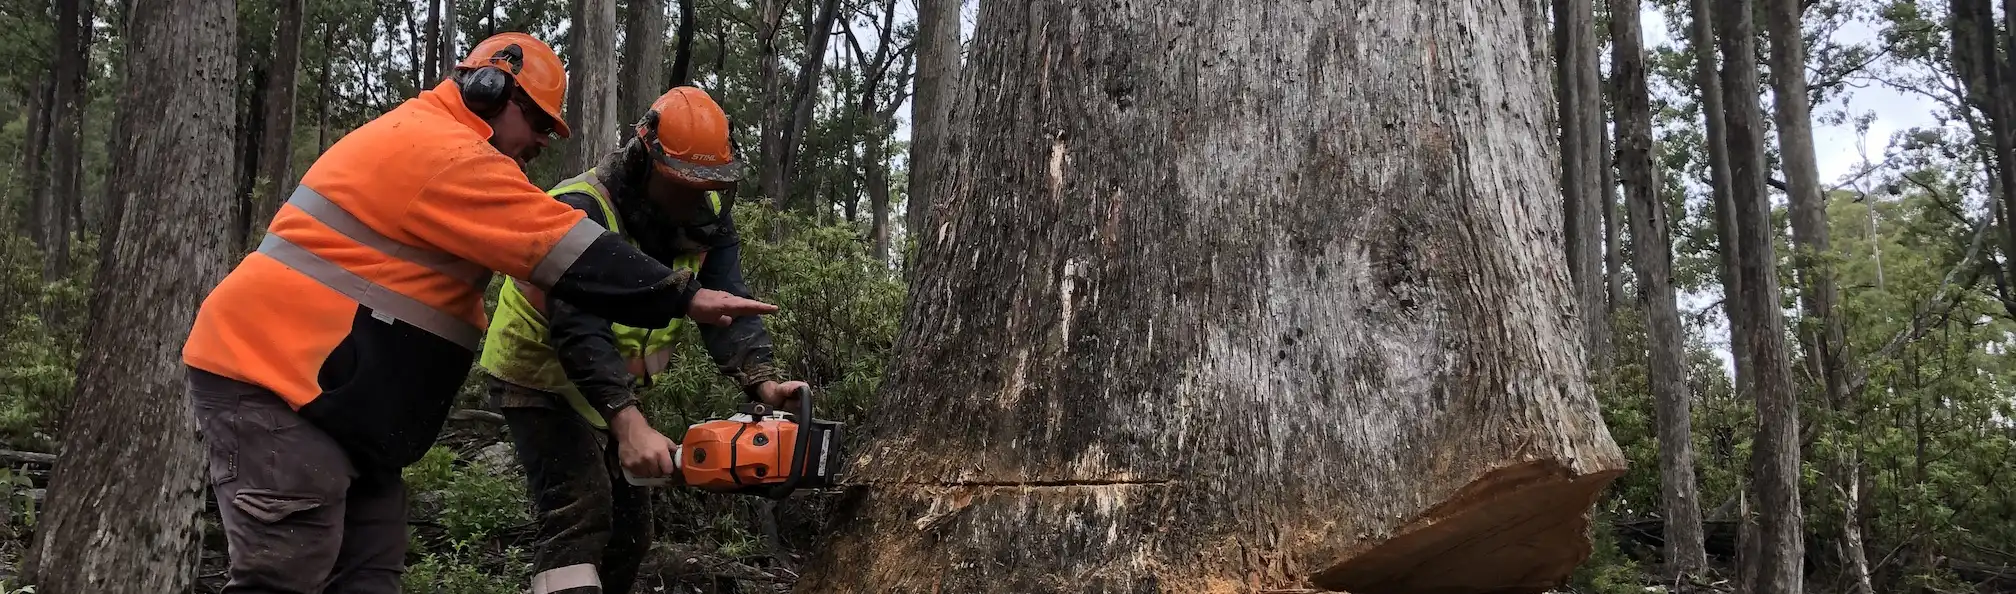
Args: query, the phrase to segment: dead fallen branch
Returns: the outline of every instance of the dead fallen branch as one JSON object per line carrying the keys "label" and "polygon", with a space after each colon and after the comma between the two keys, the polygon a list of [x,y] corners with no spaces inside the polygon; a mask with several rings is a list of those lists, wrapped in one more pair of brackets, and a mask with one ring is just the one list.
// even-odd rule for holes
{"label": "dead fallen branch", "polygon": [[505,418],[497,413],[474,409],[456,409],[449,414],[448,419],[452,421],[476,421],[500,426],[506,424]]}
{"label": "dead fallen branch", "polygon": [[11,463],[23,463],[43,465],[53,465],[57,459],[56,455],[52,454],[0,449],[0,461]]}

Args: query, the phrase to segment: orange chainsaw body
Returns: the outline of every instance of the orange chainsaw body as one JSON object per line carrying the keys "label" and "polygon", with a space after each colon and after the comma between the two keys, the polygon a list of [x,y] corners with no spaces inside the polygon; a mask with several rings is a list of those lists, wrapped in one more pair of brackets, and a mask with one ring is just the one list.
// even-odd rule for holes
{"label": "orange chainsaw body", "polygon": [[714,492],[758,494],[781,498],[795,490],[832,486],[837,482],[840,456],[840,423],[773,413],[762,404],[751,404],[740,413],[727,419],[707,421],[690,426],[679,444],[679,472],[684,485]]}

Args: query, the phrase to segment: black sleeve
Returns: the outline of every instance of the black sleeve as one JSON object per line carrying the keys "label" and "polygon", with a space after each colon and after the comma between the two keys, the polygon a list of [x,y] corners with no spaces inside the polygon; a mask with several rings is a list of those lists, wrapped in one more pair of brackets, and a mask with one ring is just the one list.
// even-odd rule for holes
{"label": "black sleeve", "polygon": [[[761,316],[739,316],[728,326],[699,325],[698,329],[710,357],[721,373],[735,381],[747,397],[756,398],[755,388],[765,381],[784,381],[783,373],[773,363],[772,342]],[[744,280],[740,264],[740,244],[732,232],[732,213],[723,212],[723,218],[730,231],[725,241],[710,248],[699,272],[699,283],[706,288],[721,291],[745,298],[753,298]]]}
{"label": "black sleeve", "polygon": [[[549,339],[568,378],[591,404],[607,419],[626,406],[634,405],[636,401],[630,389],[630,376],[627,362],[617,350],[610,321],[574,306],[548,292],[546,306],[550,316],[548,326]],[[606,221],[606,216],[591,197],[577,193],[559,195],[559,200],[573,207],[587,212],[589,217],[600,222]]]}
{"label": "black sleeve", "polygon": [[643,328],[662,327],[683,316],[701,285],[691,272],[673,269],[649,257],[613,233],[603,231],[584,248],[547,291],[552,296],[566,300],[581,309],[617,323]]}

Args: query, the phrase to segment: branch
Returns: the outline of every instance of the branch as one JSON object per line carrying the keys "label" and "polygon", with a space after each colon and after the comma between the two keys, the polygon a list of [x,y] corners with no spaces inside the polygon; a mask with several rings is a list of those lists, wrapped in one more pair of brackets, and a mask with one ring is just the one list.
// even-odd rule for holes
{"label": "branch", "polygon": [[0,461],[44,465],[52,465],[57,461],[57,456],[52,454],[0,449]]}
{"label": "branch", "polygon": [[[1960,300],[1958,296],[1949,302],[1945,300],[1946,291],[1953,285],[1956,278],[1978,256],[1989,228],[1993,227],[1991,219],[1976,225],[1971,242],[1964,256],[1942,279],[1940,284],[1933,294],[1913,317],[1908,328],[1898,333],[1872,356],[1870,360],[1890,358],[1907,343],[1914,341],[1930,330],[1932,326],[1924,322],[1936,311],[1942,316],[1956,306]],[[1847,386],[1847,393],[1858,396],[1868,380],[1868,365],[1864,365],[1854,371]],[[1974,279],[1970,279],[1969,286],[1980,273],[1979,268],[1975,268]]]}
{"label": "branch", "polygon": [[497,425],[506,425],[506,420],[502,415],[492,412],[473,409],[460,409],[452,411],[447,418],[454,421],[474,421]]}

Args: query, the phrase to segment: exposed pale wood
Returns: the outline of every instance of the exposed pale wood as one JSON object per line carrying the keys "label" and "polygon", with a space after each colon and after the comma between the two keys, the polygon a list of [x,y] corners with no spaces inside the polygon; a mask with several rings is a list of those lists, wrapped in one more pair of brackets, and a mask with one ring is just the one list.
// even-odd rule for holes
{"label": "exposed pale wood", "polygon": [[566,98],[566,113],[573,135],[566,143],[565,175],[569,176],[592,167],[607,152],[617,147],[624,120],[617,112],[618,65],[615,43],[616,33],[616,0],[572,0],[574,26],[570,29],[568,70],[570,78]]}
{"label": "exposed pale wood", "polygon": [[921,245],[890,381],[858,438],[848,496],[797,589],[809,592],[1222,592],[1309,588],[1362,592],[1537,593],[1560,584],[1588,553],[1586,511],[1625,463],[1596,411],[1562,246],[1560,208],[1542,197],[1556,192],[1545,125],[1548,91],[1517,1],[1405,2],[1370,9],[1338,3],[1223,2],[1095,3],[983,2],[970,70],[976,87],[971,152],[949,173],[946,216],[918,234]]}

